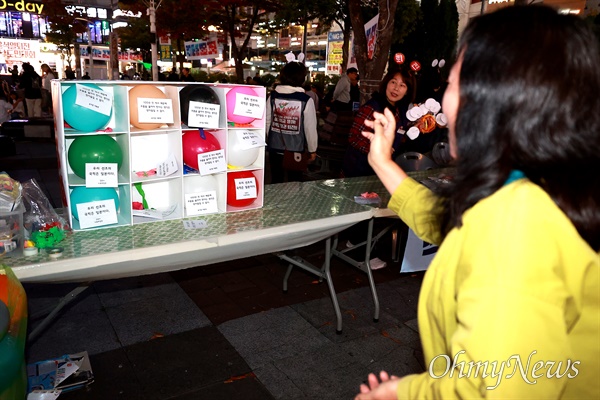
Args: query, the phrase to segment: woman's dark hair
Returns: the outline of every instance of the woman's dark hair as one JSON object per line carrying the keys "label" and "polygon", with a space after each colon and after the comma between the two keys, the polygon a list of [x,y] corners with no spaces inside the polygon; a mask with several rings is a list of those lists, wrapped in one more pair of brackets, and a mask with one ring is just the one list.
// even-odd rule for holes
{"label": "woman's dark hair", "polygon": [[299,62],[292,61],[288,63],[284,66],[280,72],[280,84],[287,85],[297,87],[301,87],[306,79],[307,71],[305,65]]}
{"label": "woman's dark hair", "polygon": [[459,42],[457,59],[462,60],[459,81],[460,96],[456,124],[457,170],[453,185],[446,194],[447,214],[442,222],[446,231],[461,225],[463,213],[477,202],[501,188],[512,170],[520,170],[532,181],[545,190],[572,222],[584,240],[597,252],[600,248],[600,84],[600,47],[593,34],[580,17],[560,14],[546,6],[514,6],[473,19],[465,30]]}
{"label": "woman's dark hair", "polygon": [[404,103],[409,103],[414,102],[415,97],[416,93],[416,81],[413,74],[407,69],[399,66],[394,65],[390,67],[389,66],[388,71],[381,81],[378,88],[379,93],[385,96],[386,91],[388,83],[391,81],[396,74],[401,74],[403,81],[407,86],[407,91],[405,96],[401,101]]}

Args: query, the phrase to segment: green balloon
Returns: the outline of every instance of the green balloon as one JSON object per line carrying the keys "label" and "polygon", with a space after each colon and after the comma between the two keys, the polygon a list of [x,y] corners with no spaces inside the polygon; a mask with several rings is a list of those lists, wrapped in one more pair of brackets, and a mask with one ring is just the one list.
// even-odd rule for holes
{"label": "green balloon", "polygon": [[118,143],[111,137],[107,135],[89,135],[77,137],[71,144],[68,151],[68,161],[71,168],[76,175],[85,179],[86,163],[117,163],[119,170],[122,164],[123,156],[122,151]]}

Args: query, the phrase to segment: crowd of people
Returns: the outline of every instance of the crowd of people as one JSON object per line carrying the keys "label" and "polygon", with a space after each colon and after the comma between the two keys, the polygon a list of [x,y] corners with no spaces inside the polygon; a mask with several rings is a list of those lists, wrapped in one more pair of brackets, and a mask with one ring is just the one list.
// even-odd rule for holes
{"label": "crowd of people", "polygon": [[10,80],[2,80],[2,97],[0,100],[0,123],[14,119],[21,119],[27,117],[32,118],[37,118],[42,117],[44,112],[48,115],[52,114],[51,82],[56,76],[47,64],[41,64],[42,76],[38,74],[30,63],[24,62],[20,73],[16,64],[11,69],[11,75]]}

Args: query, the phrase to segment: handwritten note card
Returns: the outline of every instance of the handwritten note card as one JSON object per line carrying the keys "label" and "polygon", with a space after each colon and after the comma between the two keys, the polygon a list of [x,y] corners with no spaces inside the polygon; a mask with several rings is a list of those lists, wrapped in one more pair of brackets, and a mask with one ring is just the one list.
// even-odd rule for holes
{"label": "handwritten note card", "polygon": [[208,175],[222,172],[226,172],[227,164],[225,158],[224,149],[203,153],[198,154],[198,159],[199,171],[201,175]]}
{"label": "handwritten note card", "polygon": [[138,98],[137,102],[138,106],[139,123],[160,123],[164,124],[173,123],[173,114],[172,99],[144,98]]}
{"label": "handwritten note card", "polygon": [[75,103],[78,105],[105,115],[109,116],[111,113],[113,98],[113,94],[105,91],[96,89],[91,87],[79,84],[76,84],[76,98]]}
{"label": "handwritten note card", "polygon": [[188,117],[188,126],[192,127],[215,128],[219,128],[220,105],[216,104],[209,104],[201,102],[191,101],[189,102]]}
{"label": "handwritten note card", "polygon": [[188,215],[196,215],[216,213],[218,212],[217,199],[216,191],[208,191],[204,192],[194,193],[189,193],[185,194],[185,202],[186,210]]}

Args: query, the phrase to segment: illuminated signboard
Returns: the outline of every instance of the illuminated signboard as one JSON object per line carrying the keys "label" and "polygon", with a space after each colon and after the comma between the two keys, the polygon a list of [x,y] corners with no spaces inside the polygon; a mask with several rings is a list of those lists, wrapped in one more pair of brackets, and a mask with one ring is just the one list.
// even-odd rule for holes
{"label": "illuminated signboard", "polygon": [[0,0],[0,11],[12,11],[27,12],[37,14],[41,14],[43,10],[44,5],[40,3],[28,1],[21,0],[12,2],[8,2],[7,0]]}

